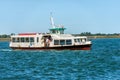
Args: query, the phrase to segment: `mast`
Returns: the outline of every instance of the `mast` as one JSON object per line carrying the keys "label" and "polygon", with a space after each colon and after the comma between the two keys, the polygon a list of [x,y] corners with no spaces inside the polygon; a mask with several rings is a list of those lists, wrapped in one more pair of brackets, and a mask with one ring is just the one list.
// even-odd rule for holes
{"label": "mast", "polygon": [[53,21],[52,12],[51,15],[50,19],[52,28],[49,29],[51,34],[64,34],[64,30],[67,29],[62,26],[61,25],[57,26],[54,24],[54,19]]}
{"label": "mast", "polygon": [[55,28],[54,19],[53,21],[52,12],[51,15],[50,19],[52,28]]}

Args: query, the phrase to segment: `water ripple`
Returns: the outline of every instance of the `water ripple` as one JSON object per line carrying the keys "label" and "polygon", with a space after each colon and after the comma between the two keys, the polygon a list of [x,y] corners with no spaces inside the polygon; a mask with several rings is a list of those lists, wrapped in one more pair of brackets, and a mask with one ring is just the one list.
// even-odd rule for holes
{"label": "water ripple", "polygon": [[119,74],[120,76],[120,43],[120,39],[93,39],[92,41],[93,45],[92,46],[92,50],[87,51],[81,50],[82,51],[76,50],[77,51],[66,50],[60,51],[52,50],[42,51],[33,51],[11,50],[8,46],[9,43],[7,42],[0,42],[0,80],[17,80],[15,79],[22,80],[65,80],[118,80],[120,79]]}

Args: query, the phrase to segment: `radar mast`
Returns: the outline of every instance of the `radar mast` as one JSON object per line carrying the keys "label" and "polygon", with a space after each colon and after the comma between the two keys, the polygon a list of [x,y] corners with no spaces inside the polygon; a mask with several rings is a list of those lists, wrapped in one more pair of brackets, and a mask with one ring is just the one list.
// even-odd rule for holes
{"label": "radar mast", "polygon": [[64,34],[64,30],[67,28],[63,28],[65,27],[61,25],[57,26],[54,24],[54,19],[53,21],[52,12],[51,15],[50,19],[52,28],[50,29],[49,29],[51,34]]}
{"label": "radar mast", "polygon": [[55,28],[54,19],[53,21],[52,13],[49,15],[51,15],[50,19],[52,28]]}

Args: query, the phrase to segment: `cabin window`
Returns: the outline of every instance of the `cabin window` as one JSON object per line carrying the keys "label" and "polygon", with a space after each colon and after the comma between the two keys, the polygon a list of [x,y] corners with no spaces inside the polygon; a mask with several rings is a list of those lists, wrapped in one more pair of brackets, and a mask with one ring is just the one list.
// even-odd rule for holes
{"label": "cabin window", "polygon": [[18,37],[16,42],[20,42],[20,37],[19,39]]}
{"label": "cabin window", "polygon": [[59,40],[54,40],[54,45],[59,45]]}
{"label": "cabin window", "polygon": [[78,42],[80,42],[80,39],[77,39]]}
{"label": "cabin window", "polygon": [[74,42],[77,42],[77,39],[74,39]]}
{"label": "cabin window", "polygon": [[79,39],[74,39],[74,42],[81,42],[81,40]]}
{"label": "cabin window", "polygon": [[29,42],[29,38],[27,36],[26,41],[27,42]]}
{"label": "cabin window", "polygon": [[86,38],[85,38],[81,40],[83,41],[81,42],[86,42]]}
{"label": "cabin window", "polygon": [[34,38],[32,37],[30,37],[30,42],[34,42]]}
{"label": "cabin window", "polygon": [[82,42],[82,39],[80,39],[80,42]]}
{"label": "cabin window", "polygon": [[60,40],[60,45],[65,45],[65,40]]}
{"label": "cabin window", "polygon": [[21,42],[25,42],[25,38],[21,38]]}
{"label": "cabin window", "polygon": [[62,30],[61,29],[60,34],[64,34],[64,31]]}
{"label": "cabin window", "polygon": [[70,40],[66,40],[66,45],[71,45],[72,43],[72,41]]}
{"label": "cabin window", "polygon": [[12,38],[12,42],[15,42],[17,40],[14,38]]}
{"label": "cabin window", "polygon": [[20,38],[12,38],[12,42],[20,42]]}
{"label": "cabin window", "polygon": [[52,33],[55,33],[55,30],[53,30]]}
{"label": "cabin window", "polygon": [[39,37],[37,37],[37,42],[39,42]]}

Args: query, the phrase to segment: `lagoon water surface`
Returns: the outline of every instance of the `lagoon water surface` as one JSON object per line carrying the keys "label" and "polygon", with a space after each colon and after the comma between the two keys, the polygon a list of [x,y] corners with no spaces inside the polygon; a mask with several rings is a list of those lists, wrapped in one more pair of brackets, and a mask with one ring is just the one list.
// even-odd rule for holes
{"label": "lagoon water surface", "polygon": [[16,51],[9,48],[9,42],[0,42],[0,80],[120,80],[120,39],[94,39],[92,40],[93,46],[92,44],[92,49],[87,51],[77,50],[73,51],[69,50],[58,51],[54,50],[40,51],[26,51],[18,50]]}

